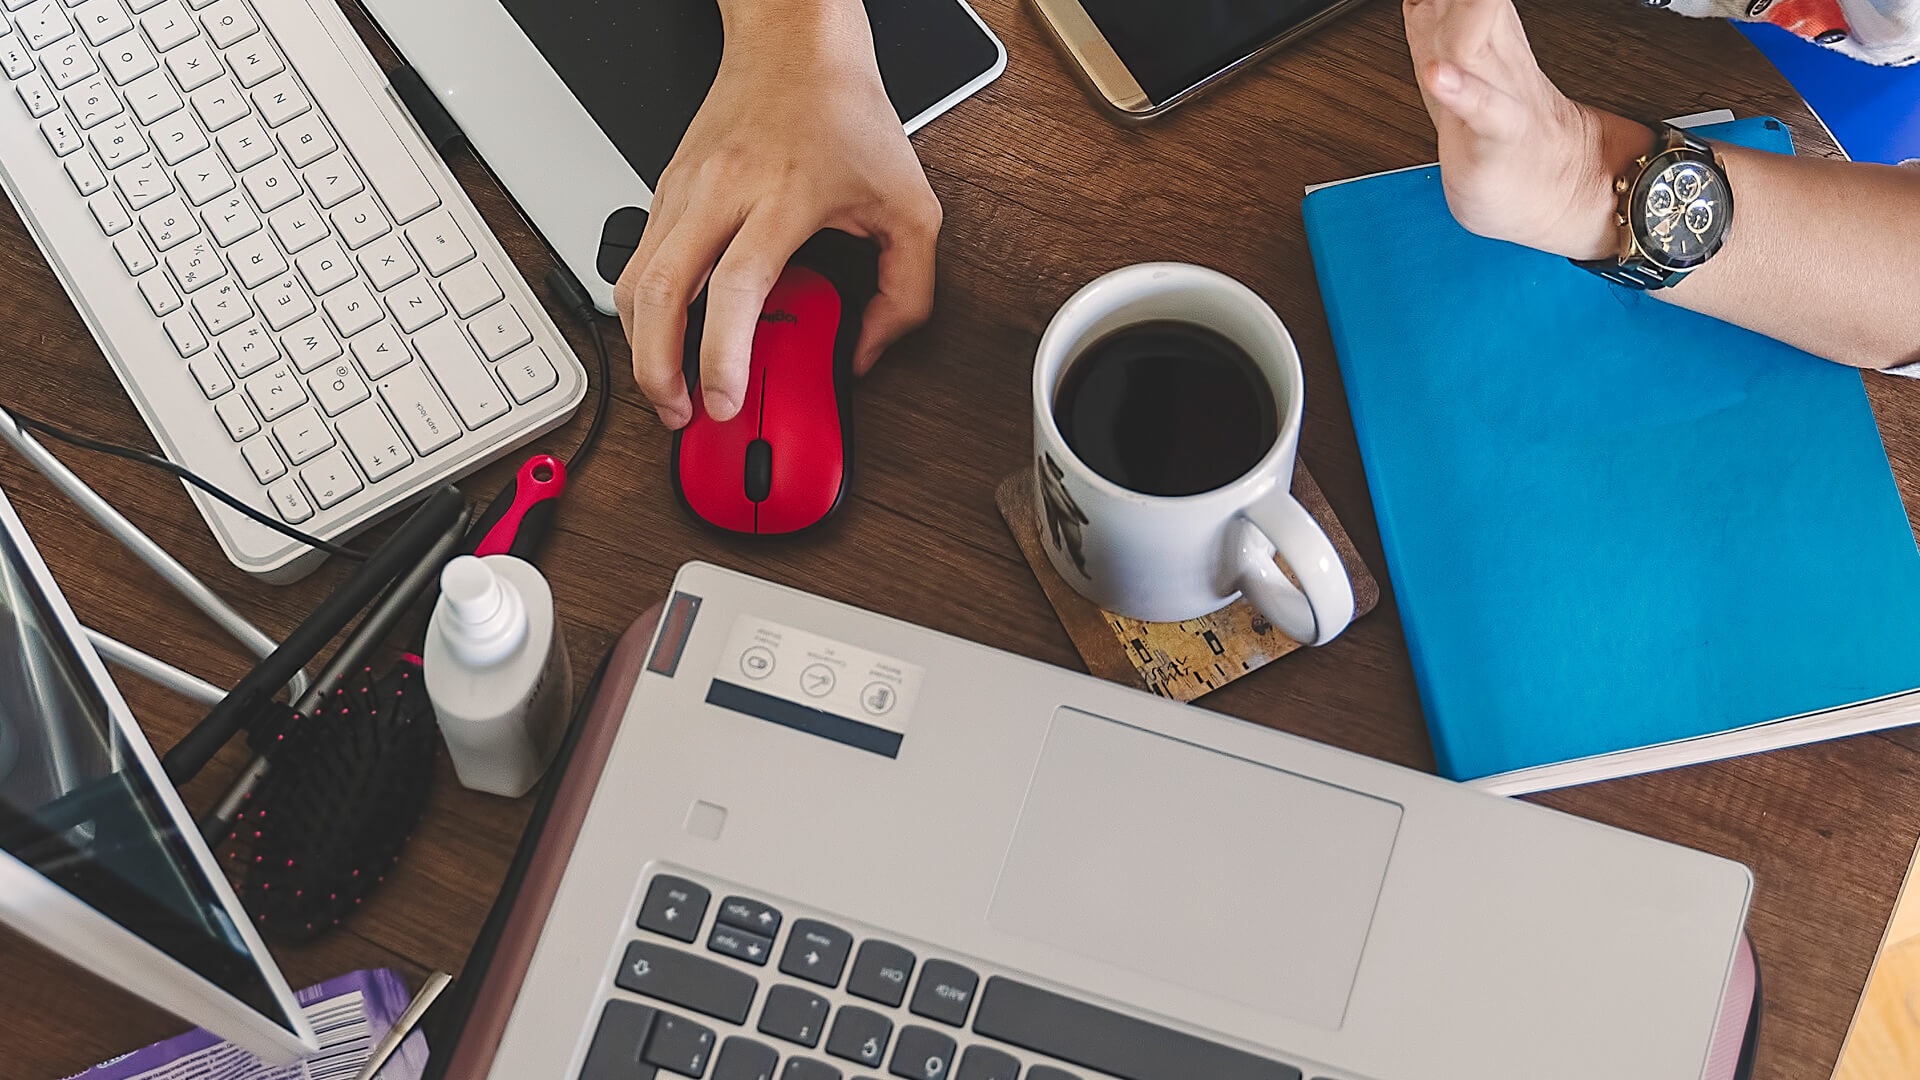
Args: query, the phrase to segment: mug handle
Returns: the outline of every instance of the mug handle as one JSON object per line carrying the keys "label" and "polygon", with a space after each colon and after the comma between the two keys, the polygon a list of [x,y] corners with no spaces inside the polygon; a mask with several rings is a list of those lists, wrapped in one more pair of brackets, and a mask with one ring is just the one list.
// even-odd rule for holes
{"label": "mug handle", "polygon": [[[1355,605],[1351,582],[1336,550],[1314,517],[1285,488],[1279,488],[1243,511],[1237,524],[1233,555],[1239,589],[1281,632],[1304,644],[1322,646],[1337,637],[1352,621]],[[1297,588],[1272,557],[1276,550],[1301,584]]]}

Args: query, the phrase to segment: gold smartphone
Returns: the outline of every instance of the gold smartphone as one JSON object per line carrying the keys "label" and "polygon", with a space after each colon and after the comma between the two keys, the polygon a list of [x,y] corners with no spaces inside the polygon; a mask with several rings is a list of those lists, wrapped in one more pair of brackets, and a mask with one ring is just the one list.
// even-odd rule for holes
{"label": "gold smartphone", "polygon": [[1225,78],[1356,6],[1364,0],[1032,0],[1035,7],[1096,97],[1121,122],[1142,122],[1153,118],[1215,86]]}

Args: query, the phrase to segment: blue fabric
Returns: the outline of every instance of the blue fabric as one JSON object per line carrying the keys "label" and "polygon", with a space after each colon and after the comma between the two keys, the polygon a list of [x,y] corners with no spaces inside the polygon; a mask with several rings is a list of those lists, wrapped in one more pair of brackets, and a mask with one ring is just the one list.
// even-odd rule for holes
{"label": "blue fabric", "polygon": [[[1709,733],[1920,687],[1920,558],[1858,372],[1598,279],[1557,257],[1467,234],[1446,209],[1437,167],[1325,187],[1307,196],[1304,216],[1405,632],[1441,772],[1459,780]],[[1776,121],[1750,120],[1703,130],[1707,136],[1790,153],[1790,137]]]}

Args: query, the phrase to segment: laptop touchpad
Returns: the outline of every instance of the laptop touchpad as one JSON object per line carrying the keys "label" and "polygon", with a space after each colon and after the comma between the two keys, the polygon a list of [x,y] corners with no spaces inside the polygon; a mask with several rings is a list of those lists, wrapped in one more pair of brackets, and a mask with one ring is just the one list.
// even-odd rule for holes
{"label": "laptop touchpad", "polygon": [[1402,813],[1397,804],[1070,709],[1060,709],[1053,721],[991,904],[989,920],[995,928],[1259,1010],[1331,1029],[1341,1024]]}

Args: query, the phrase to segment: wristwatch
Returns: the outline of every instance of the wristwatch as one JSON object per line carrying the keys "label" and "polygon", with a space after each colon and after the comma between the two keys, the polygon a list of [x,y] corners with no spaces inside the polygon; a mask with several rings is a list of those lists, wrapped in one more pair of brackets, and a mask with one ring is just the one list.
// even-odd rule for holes
{"label": "wristwatch", "polygon": [[1621,252],[1615,257],[1589,261],[1574,260],[1574,264],[1631,289],[1654,290],[1672,286],[1719,251],[1729,235],[1734,209],[1733,195],[1721,160],[1710,145],[1680,128],[1664,124],[1659,127],[1653,147],[1614,183],[1620,202],[1615,216],[1621,237]]}

